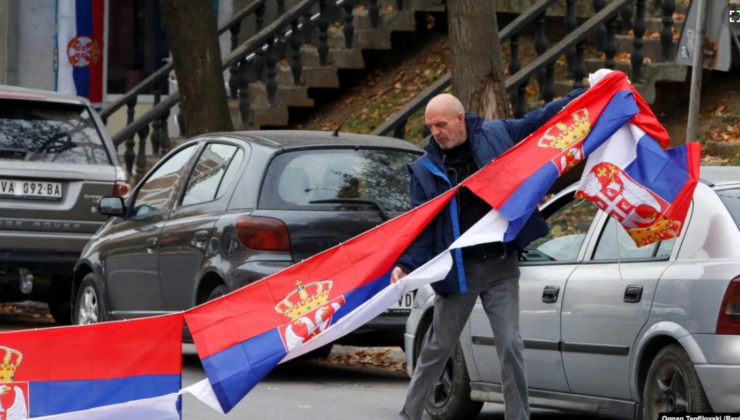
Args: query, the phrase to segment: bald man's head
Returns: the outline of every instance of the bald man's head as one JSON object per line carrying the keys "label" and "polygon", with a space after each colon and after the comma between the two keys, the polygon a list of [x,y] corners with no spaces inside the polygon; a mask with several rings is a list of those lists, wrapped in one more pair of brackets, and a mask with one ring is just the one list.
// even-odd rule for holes
{"label": "bald man's head", "polygon": [[464,109],[462,104],[455,96],[448,94],[440,94],[431,99],[426,108],[425,113],[425,123],[431,130],[434,138],[442,149],[450,149],[456,147],[465,142],[467,138]]}

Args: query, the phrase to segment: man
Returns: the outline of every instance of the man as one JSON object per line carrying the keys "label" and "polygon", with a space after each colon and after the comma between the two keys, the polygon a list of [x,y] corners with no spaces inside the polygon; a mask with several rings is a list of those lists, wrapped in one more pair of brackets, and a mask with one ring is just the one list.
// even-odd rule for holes
{"label": "man", "polygon": [[[462,330],[479,295],[493,330],[496,350],[501,366],[505,415],[507,420],[529,419],[529,409],[523,344],[519,331],[519,278],[518,255],[530,242],[547,234],[548,227],[539,212],[535,211],[512,242],[483,244],[455,250],[453,267],[445,279],[431,284],[436,293],[433,322],[419,357],[400,418],[406,420],[420,420],[427,401],[459,339]],[[428,103],[425,113],[425,124],[431,128],[434,139],[421,159],[411,164],[410,198],[412,207],[423,204],[455,186],[538,129],[583,91],[575,90],[565,98],[551,103],[519,120],[496,120],[485,122],[480,115],[466,114],[459,100],[448,94],[438,95]],[[466,188],[462,188],[448,206],[422,232],[398,260],[390,278],[394,283],[448,248],[452,242],[490,211],[492,207]]]}

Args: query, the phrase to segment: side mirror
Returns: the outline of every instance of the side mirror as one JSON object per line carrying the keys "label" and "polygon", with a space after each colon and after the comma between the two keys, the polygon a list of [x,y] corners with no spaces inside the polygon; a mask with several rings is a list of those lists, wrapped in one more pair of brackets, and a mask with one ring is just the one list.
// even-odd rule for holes
{"label": "side mirror", "polygon": [[125,208],[124,201],[122,197],[112,196],[114,197],[105,197],[101,198],[98,204],[98,209],[100,214],[108,216],[123,216],[125,213]]}

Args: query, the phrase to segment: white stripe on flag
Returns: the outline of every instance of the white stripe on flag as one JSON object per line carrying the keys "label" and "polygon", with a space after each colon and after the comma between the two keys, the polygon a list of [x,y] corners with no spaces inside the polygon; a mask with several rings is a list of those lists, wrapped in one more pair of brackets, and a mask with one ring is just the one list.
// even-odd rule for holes
{"label": "white stripe on flag", "polygon": [[178,413],[176,405],[179,394],[175,393],[149,399],[137,400],[125,403],[103,406],[87,410],[73,412],[41,417],[35,417],[36,420],[124,420],[136,419],[157,420],[180,420],[180,414]]}
{"label": "white stripe on flag", "polygon": [[73,67],[69,61],[67,48],[70,42],[76,35],[76,4],[75,0],[58,0],[58,5],[57,28],[58,32],[57,37],[58,54],[57,61],[58,68],[57,83],[57,91],[63,93],[76,95],[77,92],[73,77]]}

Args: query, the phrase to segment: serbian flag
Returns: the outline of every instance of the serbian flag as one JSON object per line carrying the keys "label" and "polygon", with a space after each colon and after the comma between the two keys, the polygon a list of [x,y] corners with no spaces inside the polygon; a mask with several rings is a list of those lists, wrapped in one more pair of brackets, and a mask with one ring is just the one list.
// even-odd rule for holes
{"label": "serbian flag", "polygon": [[175,315],[88,325],[0,333],[0,419],[6,420],[38,417],[66,413],[114,404],[156,397],[178,392],[181,388],[182,342],[183,320],[181,314]]}
{"label": "serbian flag", "polygon": [[71,94],[87,98],[94,106],[99,107],[103,106],[104,72],[105,36],[104,32],[105,20],[105,0],[57,0],[57,24],[56,91]]}
{"label": "serbian flag", "polygon": [[[395,285],[389,285],[389,275],[397,259],[440,211],[450,211],[448,204],[457,191],[458,186],[425,204],[347,242],[232,293],[186,312],[185,316],[208,378],[201,397],[209,399],[215,409],[227,413],[276,365],[339,338],[381,313],[405,292],[444,278],[452,266],[450,252],[445,251]],[[649,110],[636,96],[624,73],[614,72],[605,76],[533,134],[462,183],[490,204],[494,209],[452,245],[450,250],[479,243],[513,239],[556,179],[601,146],[634,117]]]}

